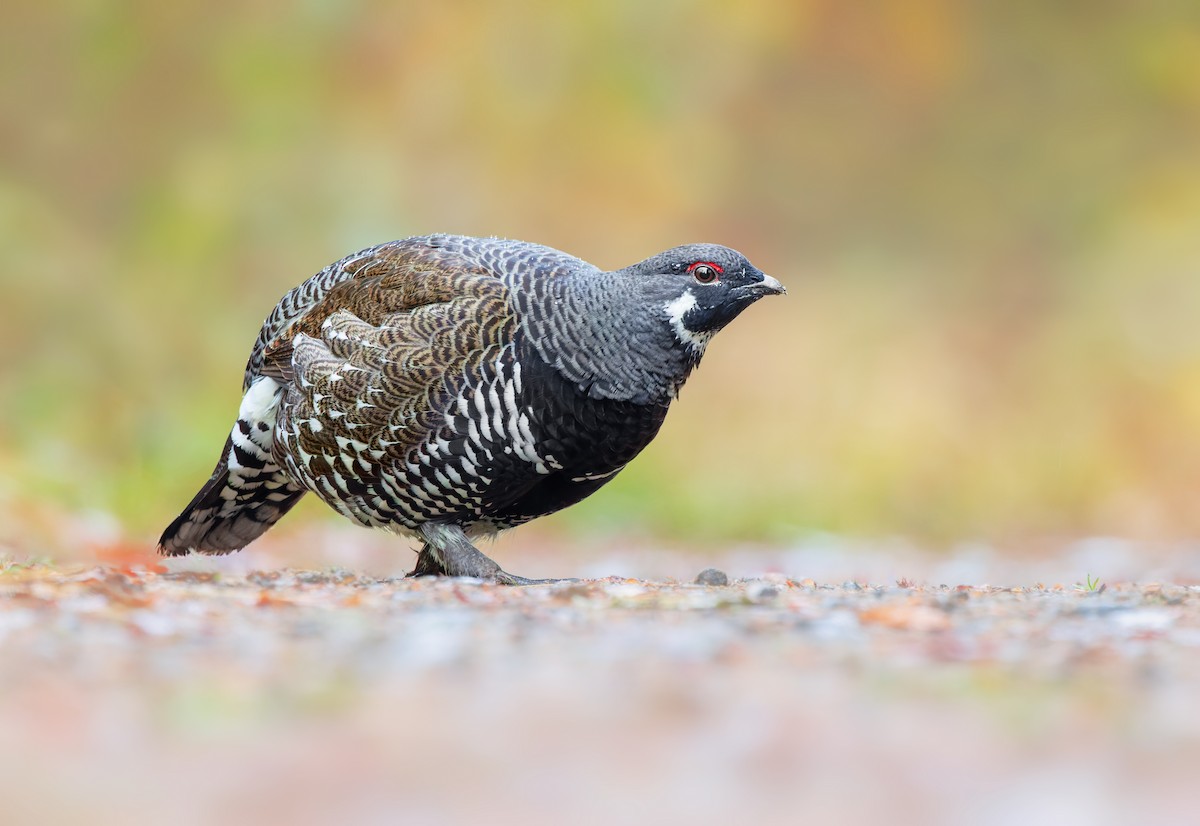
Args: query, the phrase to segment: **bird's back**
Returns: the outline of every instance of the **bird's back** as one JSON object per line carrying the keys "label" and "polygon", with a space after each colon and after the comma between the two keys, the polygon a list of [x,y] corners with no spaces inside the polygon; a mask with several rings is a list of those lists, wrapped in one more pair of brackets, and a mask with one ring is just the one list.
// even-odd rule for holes
{"label": "bird's back", "polygon": [[253,347],[246,368],[243,390],[248,389],[254,378],[261,374],[265,351],[272,342],[288,338],[293,327],[319,308],[330,291],[345,283],[390,272],[394,274],[411,273],[414,287],[420,284],[419,273],[433,271],[471,271],[499,279],[506,285],[536,295],[540,281],[560,275],[596,271],[592,265],[555,249],[526,242],[503,239],[437,234],[389,242],[364,249],[335,262],[286,293],[266,318]]}

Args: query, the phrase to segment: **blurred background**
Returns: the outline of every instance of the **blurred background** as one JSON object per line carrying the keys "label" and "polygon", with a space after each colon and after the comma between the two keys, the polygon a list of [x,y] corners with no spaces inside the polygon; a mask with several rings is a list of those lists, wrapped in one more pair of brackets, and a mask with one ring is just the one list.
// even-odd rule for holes
{"label": "blurred background", "polygon": [[[653,446],[597,497],[525,531],[558,537],[639,536],[700,546],[748,540],[779,544],[810,533],[910,537],[926,543],[1100,534],[1179,539],[1200,532],[1200,7],[1176,1],[1043,3],[645,2],[396,4],[377,2],[10,2],[0,40],[0,313],[0,541],[16,551],[67,518],[149,544],[207,477],[238,405],[242,367],[262,319],[284,291],[337,258],[379,241],[436,231],[521,238],[561,248],[608,269],[699,239],[733,245],[789,287],[788,297],[761,303],[718,338]],[[289,523],[334,518],[310,502]]]}

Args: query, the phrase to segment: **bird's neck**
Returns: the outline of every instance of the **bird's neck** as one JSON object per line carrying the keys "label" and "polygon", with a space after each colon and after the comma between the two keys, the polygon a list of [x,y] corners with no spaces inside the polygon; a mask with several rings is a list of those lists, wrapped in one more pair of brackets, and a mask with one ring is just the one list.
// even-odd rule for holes
{"label": "bird's neck", "polygon": [[604,273],[573,278],[555,279],[542,307],[536,308],[522,324],[539,354],[568,380],[592,397],[661,405],[668,405],[699,361],[704,347],[680,339],[672,328],[660,298],[640,294],[638,283]]}

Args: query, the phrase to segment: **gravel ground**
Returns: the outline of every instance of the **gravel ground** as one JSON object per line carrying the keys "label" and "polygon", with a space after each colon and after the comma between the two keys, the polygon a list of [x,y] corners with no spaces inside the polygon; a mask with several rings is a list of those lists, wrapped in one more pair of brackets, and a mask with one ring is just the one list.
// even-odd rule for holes
{"label": "gravel ground", "polygon": [[[841,568],[880,569],[899,557],[913,579],[824,581],[776,572],[742,578],[739,569],[799,564],[812,573],[837,566],[825,551],[726,554],[719,562],[734,577],[728,585],[691,583],[704,565],[685,555],[613,557],[609,569],[691,566],[685,582],[605,578],[513,589],[464,580],[407,579],[338,569],[248,571],[256,558],[155,570],[138,563],[13,566],[0,577],[0,774],[5,823],[403,823],[426,824],[757,823],[1082,824],[1182,822],[1200,799],[1194,778],[1200,766],[1200,586],[1194,584],[1195,552],[1155,555],[1093,544],[1022,563],[972,548],[935,559],[893,548],[841,559]],[[1076,570],[1104,559],[1110,571],[1161,566],[1174,581],[992,586],[936,578],[964,572]],[[510,569],[534,575],[572,572],[536,556]]]}

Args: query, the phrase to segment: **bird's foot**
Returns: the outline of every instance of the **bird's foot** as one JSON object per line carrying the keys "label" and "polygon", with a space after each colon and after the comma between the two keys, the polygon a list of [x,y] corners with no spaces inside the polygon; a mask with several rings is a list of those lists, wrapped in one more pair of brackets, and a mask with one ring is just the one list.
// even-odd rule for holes
{"label": "bird's foot", "polygon": [[459,526],[428,524],[421,529],[426,541],[419,554],[416,566],[408,576],[445,576],[470,577],[505,585],[522,586],[545,584],[573,580],[551,579],[531,579],[505,572],[497,563],[475,548]]}
{"label": "bird's foot", "polygon": [[579,582],[578,578],[546,578],[532,579],[519,576],[500,570],[495,580],[497,583],[502,584],[518,586],[543,585],[547,584]]}
{"label": "bird's foot", "polygon": [[442,567],[430,553],[423,551],[418,558],[417,564],[407,577],[440,576],[466,576],[493,582],[504,585],[519,586],[525,586],[578,581],[570,578],[564,579],[553,578],[533,579],[513,574],[503,570],[497,564],[492,572],[456,573],[449,571]]}

